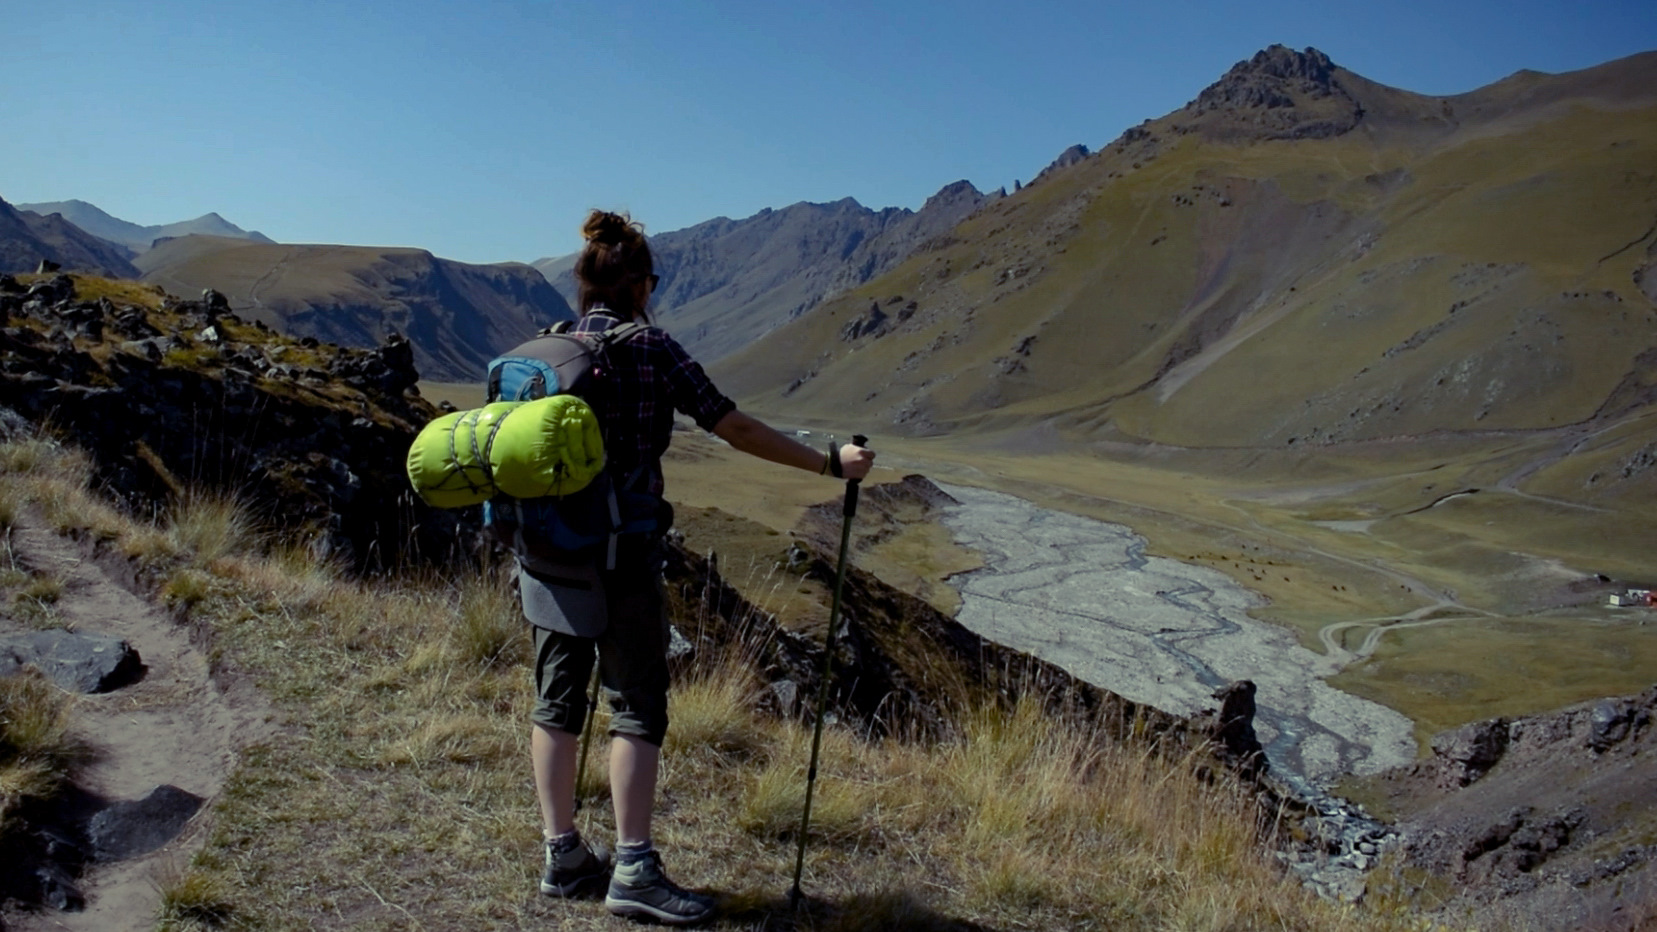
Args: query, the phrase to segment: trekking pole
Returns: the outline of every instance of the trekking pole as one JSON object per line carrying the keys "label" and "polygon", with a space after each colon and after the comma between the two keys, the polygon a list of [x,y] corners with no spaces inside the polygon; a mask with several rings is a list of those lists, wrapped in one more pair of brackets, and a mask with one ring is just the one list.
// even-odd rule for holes
{"label": "trekking pole", "polygon": [[598,699],[601,676],[600,666],[596,664],[591,680],[589,703],[583,732],[575,785],[574,811],[579,813],[583,802],[582,785],[585,775],[585,768]]}
{"label": "trekking pole", "polygon": [[[801,898],[801,883],[813,793],[832,668],[836,632],[840,611],[850,531],[857,504],[860,480],[850,478],[847,482],[843,511],[843,524],[825,648],[823,670],[819,686],[813,738],[808,773],[808,781],[799,833],[799,842],[790,900],[790,909],[797,909]],[[868,442],[866,436],[854,435],[853,444],[862,448]]]}

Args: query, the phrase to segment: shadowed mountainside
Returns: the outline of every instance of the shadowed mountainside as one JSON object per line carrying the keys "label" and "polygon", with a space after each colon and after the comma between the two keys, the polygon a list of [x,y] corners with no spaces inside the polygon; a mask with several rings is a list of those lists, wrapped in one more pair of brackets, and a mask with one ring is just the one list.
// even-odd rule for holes
{"label": "shadowed mountainside", "polygon": [[1184,108],[1129,130],[1109,146],[985,207],[954,230],[949,244],[912,257],[892,272],[823,305],[713,368],[723,388],[766,410],[806,419],[851,409],[875,412],[897,432],[962,436],[1006,431],[1005,442],[1076,448],[1110,440],[1201,447],[1278,448],[1437,435],[1501,437],[1513,432],[1555,431],[1558,441],[1523,474],[1574,494],[1634,502],[1649,485],[1657,395],[1657,170],[1657,52],[1561,76],[1524,72],[1468,94],[1433,98],[1385,87],[1340,68],[1319,52],[1277,46],[1239,64]]}
{"label": "shadowed mountainside", "polygon": [[311,337],[358,348],[376,347],[393,331],[406,335],[414,347],[416,365],[424,379],[478,381],[489,360],[549,324],[572,316],[568,306],[539,273],[525,264],[473,265],[442,259],[420,249],[323,245],[260,244],[243,240],[193,235],[161,242],[135,262],[145,280],[187,295],[211,287],[225,294],[236,312],[294,337]]}
{"label": "shadowed mountainside", "polygon": [[0,199],[0,272],[33,272],[44,258],[62,267],[118,277],[135,278],[139,274],[130,262],[130,251],[87,233],[58,215],[43,216],[34,212],[20,209]]}
{"label": "shadowed mountainside", "polygon": [[[652,305],[660,323],[702,361],[713,360],[733,352],[843,290],[864,283],[929,245],[996,195],[985,196],[965,180],[945,186],[916,211],[900,208],[868,209],[849,197],[827,204],[800,203],[737,220],[718,218],[688,228],[649,237],[661,283]],[[535,264],[573,305],[576,300],[572,256],[539,260]]]}
{"label": "shadowed mountainside", "polygon": [[21,209],[44,215],[56,213],[83,230],[102,239],[122,245],[138,253],[148,250],[156,240],[195,234],[246,239],[257,242],[269,243],[274,241],[256,231],[247,231],[227,221],[214,211],[194,219],[159,225],[141,225],[115,217],[87,201],[73,200],[16,205]]}

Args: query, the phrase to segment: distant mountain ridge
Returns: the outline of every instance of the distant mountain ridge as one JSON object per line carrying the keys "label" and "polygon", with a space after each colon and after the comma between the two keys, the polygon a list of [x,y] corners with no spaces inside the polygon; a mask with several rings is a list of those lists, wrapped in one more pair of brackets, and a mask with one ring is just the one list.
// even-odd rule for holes
{"label": "distant mountain ridge", "polygon": [[[661,284],[652,304],[659,323],[704,362],[724,356],[813,307],[826,298],[872,279],[935,240],[998,195],[985,195],[964,179],[945,186],[916,211],[902,208],[869,209],[850,197],[828,203],[802,202],[737,220],[721,217],[683,229],[649,236]],[[572,306],[576,302],[572,255],[534,262]]]}
{"label": "distant mountain ridge", "polygon": [[480,382],[488,360],[554,322],[574,317],[568,306],[538,271],[525,264],[473,265],[440,258],[422,249],[325,245],[266,244],[231,238],[193,235],[164,240],[134,261],[143,279],[185,295],[211,287],[226,295],[236,313],[291,336],[315,338],[356,348],[376,348],[394,331],[409,338],[421,377],[443,381]]}
{"label": "distant mountain ridge", "polygon": [[59,216],[42,216],[34,212],[17,208],[0,199],[0,273],[34,272],[42,260],[53,262],[66,269],[92,272],[122,278],[137,278],[139,273],[130,263],[131,251],[90,234]]}
{"label": "distant mountain ridge", "polygon": [[257,231],[247,231],[231,223],[214,211],[194,219],[159,225],[144,226],[115,217],[90,203],[74,199],[65,201],[16,205],[20,208],[43,215],[58,214],[79,228],[97,237],[122,245],[138,253],[148,250],[157,239],[197,234],[244,239],[265,243],[275,242]]}

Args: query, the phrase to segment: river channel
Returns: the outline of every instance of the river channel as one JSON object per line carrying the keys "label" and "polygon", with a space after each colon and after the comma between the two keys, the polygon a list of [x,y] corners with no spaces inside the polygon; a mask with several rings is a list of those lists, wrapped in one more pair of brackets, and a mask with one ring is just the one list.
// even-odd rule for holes
{"label": "river channel", "polygon": [[1324,679],[1338,671],[1340,661],[1301,646],[1291,631],[1250,617],[1248,611],[1263,604],[1262,598],[1216,570],[1145,554],[1146,541],[1127,527],[1046,509],[1006,494],[968,487],[939,486],[961,504],[947,507],[941,518],[959,543],[983,555],[985,567],[950,578],[963,602],[956,619],[976,633],[1055,664],[1082,679],[1134,701],[1186,717],[1214,705],[1212,691],[1234,680],[1249,679],[1257,685],[1256,729],[1274,772],[1291,782],[1323,788],[1343,773],[1369,774],[1413,761],[1416,751],[1411,722],[1393,710],[1333,688]]}

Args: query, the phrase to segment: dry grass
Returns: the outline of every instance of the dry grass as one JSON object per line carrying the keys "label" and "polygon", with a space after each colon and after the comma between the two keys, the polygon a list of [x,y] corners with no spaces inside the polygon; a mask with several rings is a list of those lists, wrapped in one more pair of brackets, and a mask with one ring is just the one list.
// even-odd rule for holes
{"label": "dry grass", "polygon": [[0,678],[0,827],[25,799],[51,799],[68,781],[75,767],[86,760],[90,750],[69,733],[69,697],[35,672],[28,671],[15,676]]}
{"label": "dry grass", "polygon": [[[613,928],[599,904],[555,901],[537,894],[539,826],[527,762],[529,695],[524,633],[506,581],[499,575],[353,581],[295,548],[230,547],[237,523],[222,504],[162,528],[175,554],[156,546],[156,529],[126,520],[113,528],[113,544],[154,552],[172,596],[186,600],[226,668],[257,682],[283,716],[283,730],[246,751],[214,807],[206,844],[189,865],[161,879],[161,926],[168,929]],[[948,742],[868,741],[842,725],[826,728],[806,861],[807,907],[796,916],[787,906],[811,732],[754,711],[762,681],[742,651],[703,659],[674,686],[655,834],[678,880],[719,893],[723,916],[714,927],[789,929],[977,929],[1000,928],[1392,930],[1411,923],[1320,903],[1273,866],[1254,803],[1229,785],[1199,779],[1191,762],[1109,745],[1095,732],[1044,717],[1034,705],[968,716]],[[585,774],[584,832],[605,841],[613,834],[601,740]],[[87,494],[27,475],[0,479],[0,486],[20,482],[35,506]]]}

